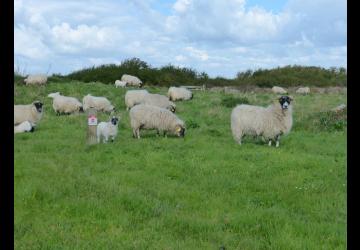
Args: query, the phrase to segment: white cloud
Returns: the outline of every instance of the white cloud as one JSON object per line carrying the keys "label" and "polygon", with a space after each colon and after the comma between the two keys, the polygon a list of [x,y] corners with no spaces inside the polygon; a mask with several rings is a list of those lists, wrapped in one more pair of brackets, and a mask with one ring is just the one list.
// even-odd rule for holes
{"label": "white cloud", "polygon": [[189,55],[195,58],[199,59],[203,61],[205,61],[209,59],[209,57],[206,51],[202,50],[196,49],[190,46],[186,47],[185,46],[185,50],[189,52]]}
{"label": "white cloud", "polygon": [[191,0],[177,0],[173,6],[174,10],[181,13],[185,12],[188,8],[191,3]]}

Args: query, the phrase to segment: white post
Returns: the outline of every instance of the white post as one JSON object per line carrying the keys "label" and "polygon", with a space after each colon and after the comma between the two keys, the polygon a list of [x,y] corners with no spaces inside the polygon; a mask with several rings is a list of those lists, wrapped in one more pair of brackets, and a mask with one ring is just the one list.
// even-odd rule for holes
{"label": "white post", "polygon": [[96,109],[94,108],[90,108],[88,112],[88,123],[87,138],[87,142],[89,145],[96,144],[97,142],[97,132],[96,134],[97,128],[97,124]]}

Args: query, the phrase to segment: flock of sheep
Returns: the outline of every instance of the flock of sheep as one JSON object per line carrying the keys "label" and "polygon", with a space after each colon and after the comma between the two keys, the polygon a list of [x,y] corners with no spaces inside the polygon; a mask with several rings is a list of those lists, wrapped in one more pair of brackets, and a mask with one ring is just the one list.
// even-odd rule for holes
{"label": "flock of sheep", "polygon": [[[167,96],[163,95],[150,93],[146,90],[128,90],[125,95],[124,101],[130,117],[130,123],[134,138],[140,138],[140,130],[145,129],[156,130],[158,135],[162,132],[164,136],[168,133],[181,137],[185,137],[185,122],[175,115],[176,107],[175,101],[185,100],[191,100],[193,96],[192,92],[186,88],[178,87],[169,87]],[[292,97],[282,95],[277,101],[267,107],[263,107],[251,105],[238,105],[232,110],[231,117],[231,129],[234,139],[241,145],[242,138],[246,135],[259,136],[268,141],[270,147],[273,140],[278,148],[281,135],[285,135],[290,132],[292,125]],[[82,103],[74,97],[65,96],[60,94],[60,92],[48,93],[48,97],[53,99],[53,108],[57,115],[84,112],[91,108],[95,108],[98,112],[106,112],[111,114],[115,111],[115,107],[111,103],[106,97],[93,96],[89,94],[83,97]],[[27,105],[14,105],[14,133],[31,132],[43,116],[43,105],[39,100]],[[110,137],[113,142],[117,135],[120,118],[112,115],[108,122],[100,122],[97,126],[97,140],[107,142]],[[135,76],[125,74],[118,80],[115,81],[115,87],[125,87],[129,86],[142,87],[143,85],[142,81]],[[46,76],[42,75],[30,76],[23,81],[27,84],[44,84],[47,80]],[[274,87],[273,92],[279,94],[286,94],[285,90],[279,87]],[[298,93],[309,94],[309,88],[301,88]]]}

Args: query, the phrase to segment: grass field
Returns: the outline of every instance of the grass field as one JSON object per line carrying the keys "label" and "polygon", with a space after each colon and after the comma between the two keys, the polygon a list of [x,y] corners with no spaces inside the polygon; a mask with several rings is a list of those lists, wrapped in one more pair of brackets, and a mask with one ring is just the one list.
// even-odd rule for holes
{"label": "grass field", "polygon": [[[219,249],[222,245],[227,249],[346,249],[346,129],[334,130],[321,129],[316,122],[318,112],[346,103],[346,94],[313,94],[306,96],[294,95],[294,126],[292,132],[281,140],[279,148],[269,147],[260,140],[246,139],[241,147],[231,137],[230,124],[231,107],[222,106],[224,98],[243,98],[256,105],[267,105],[276,97],[270,94],[242,94],[226,95],[215,92],[195,92],[193,101],[177,102],[177,115],[187,123],[185,139],[173,137],[157,137],[155,131],[142,132],[142,140],[132,139],[128,114],[125,110],[124,99],[125,90],[108,85],[74,82],[70,83],[51,83],[44,87],[28,87],[16,85],[14,94],[15,104],[26,104],[38,99],[44,101],[45,113],[35,132],[14,135],[14,153],[15,210],[14,228],[15,249]],[[47,94],[55,91],[80,98],[89,93],[108,97],[115,105],[121,117],[118,137],[114,143],[89,146],[85,145],[87,122],[86,114],[56,117]],[[149,92],[166,93],[166,88],[150,88]],[[108,119],[108,115],[98,114],[100,120]]]}

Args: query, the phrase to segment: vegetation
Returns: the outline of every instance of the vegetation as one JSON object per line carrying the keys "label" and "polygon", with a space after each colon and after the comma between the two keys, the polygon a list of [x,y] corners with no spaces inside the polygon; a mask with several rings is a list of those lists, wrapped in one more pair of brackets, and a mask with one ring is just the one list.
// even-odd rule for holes
{"label": "vegetation", "polygon": [[[45,115],[34,132],[14,135],[14,231],[15,249],[210,249],[218,249],[221,245],[228,249],[346,249],[346,159],[346,125],[334,130],[314,129],[322,119],[318,114],[346,102],[346,94],[311,94],[306,96],[294,95],[294,127],[290,134],[282,138],[279,148],[270,147],[260,140],[247,137],[242,146],[237,145],[231,136],[230,125],[231,107],[223,106],[224,94],[220,92],[197,91],[191,101],[177,102],[177,115],[185,121],[187,126],[185,138],[171,137],[157,137],[155,131],[144,132],[141,140],[132,138],[128,114],[125,110],[124,97],[126,90],[105,84],[71,81],[65,82],[51,82],[46,86],[33,86],[15,85],[14,104],[27,104],[38,98],[44,102]],[[86,146],[87,114],[56,116],[51,106],[51,99],[46,97],[48,93],[57,91],[80,98],[89,93],[108,97],[115,105],[121,118],[118,138],[112,143]],[[247,93],[246,98],[251,104],[266,106],[277,97],[270,93]],[[166,94],[167,88],[149,87],[150,92]],[[229,100],[244,99],[244,93],[228,95]],[[98,117],[100,121],[107,120],[110,116],[99,112]]]}
{"label": "vegetation", "polygon": [[73,72],[66,76],[64,76],[65,80],[71,79],[86,82],[95,82],[97,81],[108,84],[112,84],[124,74],[129,74],[138,76],[146,85],[163,86],[193,85],[222,86],[248,86],[271,87],[275,85],[284,87],[299,86],[299,85],[324,87],[327,86],[347,86],[347,73],[345,68],[334,68],[327,69],[319,67],[296,66],[298,65],[281,67],[273,69],[259,69],[254,71],[250,70],[238,73],[235,79],[229,79],[221,77],[211,78],[204,72],[200,73],[193,69],[189,68],[183,68],[171,65],[155,68],[137,58],[124,60],[120,65],[111,64],[88,68]]}

